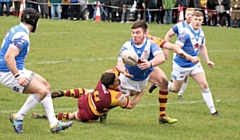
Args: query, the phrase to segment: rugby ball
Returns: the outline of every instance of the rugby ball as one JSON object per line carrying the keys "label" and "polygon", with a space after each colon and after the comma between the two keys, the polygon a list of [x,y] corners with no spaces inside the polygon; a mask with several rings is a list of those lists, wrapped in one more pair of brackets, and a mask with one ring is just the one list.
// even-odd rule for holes
{"label": "rugby ball", "polygon": [[138,56],[134,51],[129,50],[125,50],[121,53],[121,57],[123,61],[126,65],[133,66],[137,65],[139,57]]}

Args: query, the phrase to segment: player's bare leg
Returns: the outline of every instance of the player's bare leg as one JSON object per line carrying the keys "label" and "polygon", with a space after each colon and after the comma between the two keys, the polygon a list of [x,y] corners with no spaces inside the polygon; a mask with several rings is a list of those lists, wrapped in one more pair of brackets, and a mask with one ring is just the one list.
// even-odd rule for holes
{"label": "player's bare leg", "polygon": [[178,93],[178,100],[183,100],[183,98],[184,100],[183,95],[187,87],[188,83],[188,75],[184,80],[184,81],[179,92]]}
{"label": "player's bare leg", "polygon": [[153,83],[155,83],[160,87],[159,90],[158,98],[159,100],[159,117],[158,119],[160,124],[166,124],[164,123],[172,124],[177,122],[179,120],[171,118],[165,114],[167,113],[165,112],[168,98],[168,80],[166,76],[162,70],[156,66],[155,69],[150,75],[149,81]]}
{"label": "player's bare leg", "polygon": [[213,102],[211,90],[210,90],[207,82],[206,77],[204,72],[200,72],[200,73],[193,74],[192,77],[198,84],[202,91],[202,96],[205,102],[209,109],[212,116],[220,116],[217,110],[215,109],[214,102]]}

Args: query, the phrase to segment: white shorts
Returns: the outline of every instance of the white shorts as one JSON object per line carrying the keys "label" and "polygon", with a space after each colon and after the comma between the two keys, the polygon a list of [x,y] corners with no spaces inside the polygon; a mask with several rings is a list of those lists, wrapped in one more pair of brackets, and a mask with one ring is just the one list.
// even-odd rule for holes
{"label": "white shorts", "polygon": [[21,70],[19,70],[19,72],[21,75],[25,75],[29,80],[29,81],[28,85],[23,87],[24,86],[19,85],[13,74],[10,72],[0,72],[0,81],[2,85],[15,91],[20,93],[24,93],[24,92],[33,78],[34,74],[32,71],[25,69]]}
{"label": "white shorts", "polygon": [[173,61],[173,66],[172,77],[176,80],[184,80],[186,77],[187,76],[202,72],[204,72],[204,68],[203,70],[201,63],[200,62],[196,64],[196,65],[190,68],[185,68],[181,67]]}
{"label": "white shorts", "polygon": [[119,78],[121,82],[121,85],[117,88],[126,96],[128,96],[132,90],[133,95],[134,94],[135,94],[142,91],[145,87],[147,84],[149,77],[142,81],[137,81],[131,80],[131,79],[126,77],[124,74],[120,74]]}

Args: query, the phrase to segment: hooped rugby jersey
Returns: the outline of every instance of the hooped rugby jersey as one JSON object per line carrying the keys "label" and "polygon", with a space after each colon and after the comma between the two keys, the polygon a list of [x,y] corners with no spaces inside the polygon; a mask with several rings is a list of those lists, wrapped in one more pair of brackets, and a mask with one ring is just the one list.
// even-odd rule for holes
{"label": "hooped rugby jersey", "polygon": [[[88,94],[88,103],[91,110],[95,115],[99,116],[103,115],[103,113],[108,111],[113,108],[119,106],[123,108],[125,108],[127,105],[129,101],[129,98],[125,96],[120,92],[114,89],[111,89],[107,88],[99,81],[96,87],[93,92]],[[116,76],[119,76],[120,73],[119,72],[116,68],[112,68],[114,74],[115,73]]]}

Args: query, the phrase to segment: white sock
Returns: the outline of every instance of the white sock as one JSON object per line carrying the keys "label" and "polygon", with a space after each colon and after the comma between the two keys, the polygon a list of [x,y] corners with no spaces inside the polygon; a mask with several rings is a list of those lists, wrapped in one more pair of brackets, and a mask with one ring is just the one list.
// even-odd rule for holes
{"label": "white sock", "polygon": [[216,111],[212,97],[212,95],[210,89],[206,89],[208,90],[202,90],[202,95],[205,102],[210,110],[211,113],[215,113]]}
{"label": "white sock", "polygon": [[27,99],[26,101],[19,111],[17,112],[16,117],[17,120],[23,120],[25,115],[37,105],[40,101],[40,100],[35,94],[31,94]]}
{"label": "white sock", "polygon": [[179,92],[178,91],[178,95],[183,95],[183,94],[187,87],[188,83],[188,81],[187,81],[183,83]]}
{"label": "white sock", "polygon": [[48,118],[49,122],[51,126],[56,124],[57,122],[58,124],[58,120],[57,120],[54,112],[53,103],[52,99],[51,94],[47,94],[47,95],[41,102],[44,108]]}
{"label": "white sock", "polygon": [[168,91],[171,91],[171,88],[173,84],[172,82],[168,81]]}

